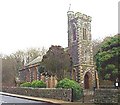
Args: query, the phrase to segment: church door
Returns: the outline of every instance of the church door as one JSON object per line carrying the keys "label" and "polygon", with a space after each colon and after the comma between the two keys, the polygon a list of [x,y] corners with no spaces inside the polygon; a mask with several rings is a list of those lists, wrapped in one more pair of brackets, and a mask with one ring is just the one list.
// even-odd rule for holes
{"label": "church door", "polygon": [[91,76],[89,72],[87,72],[84,77],[84,88],[86,89],[90,89],[90,83],[91,85],[90,81],[91,82],[90,80]]}

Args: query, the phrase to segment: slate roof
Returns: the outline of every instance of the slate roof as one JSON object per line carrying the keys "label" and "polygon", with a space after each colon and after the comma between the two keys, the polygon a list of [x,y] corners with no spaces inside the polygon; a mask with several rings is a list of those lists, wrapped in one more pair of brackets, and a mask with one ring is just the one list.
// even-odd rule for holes
{"label": "slate roof", "polygon": [[41,62],[43,57],[41,56],[39,56],[33,60],[24,66],[26,66],[33,65],[37,63],[40,63]]}

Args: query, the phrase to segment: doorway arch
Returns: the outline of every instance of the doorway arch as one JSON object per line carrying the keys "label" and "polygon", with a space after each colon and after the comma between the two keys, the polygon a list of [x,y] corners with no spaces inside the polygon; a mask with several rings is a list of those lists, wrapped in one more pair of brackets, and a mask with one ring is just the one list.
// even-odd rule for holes
{"label": "doorway arch", "polygon": [[84,77],[84,89],[90,89],[92,84],[92,76],[90,72],[87,72]]}

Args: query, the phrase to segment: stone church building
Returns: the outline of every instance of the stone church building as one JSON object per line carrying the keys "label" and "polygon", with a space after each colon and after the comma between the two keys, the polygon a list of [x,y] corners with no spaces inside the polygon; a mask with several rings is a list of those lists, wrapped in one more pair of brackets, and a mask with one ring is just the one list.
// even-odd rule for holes
{"label": "stone church building", "polygon": [[73,79],[79,83],[82,87],[84,89],[93,89],[94,87],[98,87],[98,80],[97,71],[95,70],[95,66],[93,60],[93,52],[91,38],[91,21],[92,21],[91,17],[84,14],[78,13],[80,12],[75,13],[72,11],[68,11],[67,15],[68,17],[68,47],[70,55],[72,59],[72,63],[73,67],[71,68],[73,68],[71,72],[72,76],[72,80]]}
{"label": "stone church building", "polygon": [[[68,20],[68,50],[71,57],[72,62],[72,66],[70,72],[71,76],[71,80],[72,79],[76,81],[81,85],[83,89],[92,89],[99,86],[98,83],[98,77],[96,69],[95,71],[95,66],[93,60],[93,48],[91,40],[91,21],[92,21],[91,17],[84,14],[78,13],[80,12],[74,13],[73,11],[69,11],[67,12]],[[57,80],[55,76],[50,75],[49,78],[46,79],[46,76],[39,73],[39,69],[40,63],[42,60],[43,59],[39,57],[37,58],[31,62],[26,66],[20,70],[19,69],[20,80],[22,81],[26,81],[31,82],[34,80],[42,80],[46,82],[47,82],[48,86],[46,87],[53,88],[57,84]]]}

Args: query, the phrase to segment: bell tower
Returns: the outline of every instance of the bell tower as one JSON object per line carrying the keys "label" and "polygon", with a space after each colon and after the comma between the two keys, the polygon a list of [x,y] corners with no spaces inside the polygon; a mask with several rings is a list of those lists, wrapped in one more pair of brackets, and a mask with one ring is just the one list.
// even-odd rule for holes
{"label": "bell tower", "polygon": [[81,86],[85,89],[92,89],[95,85],[95,69],[93,61],[93,52],[91,40],[91,21],[92,21],[91,17],[86,15],[79,12],[74,13],[73,11],[69,11],[67,12],[68,20],[68,46],[70,55],[72,59],[72,63],[73,67],[71,71],[72,75],[72,79],[73,79],[80,83]]}

